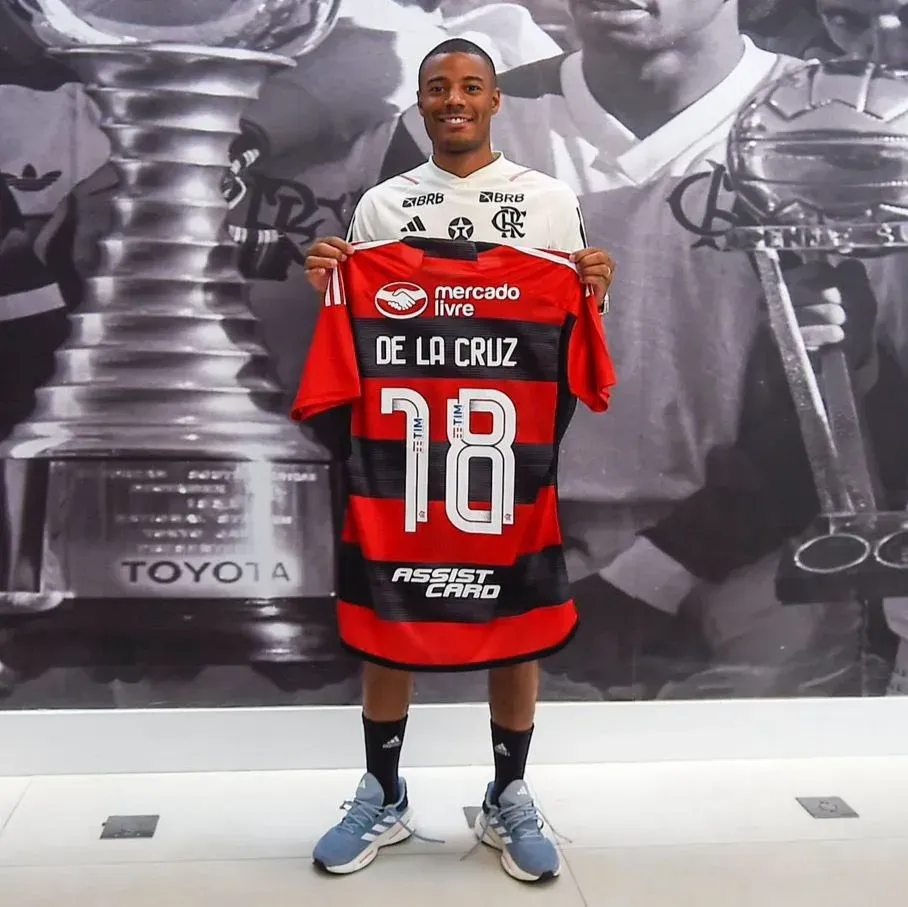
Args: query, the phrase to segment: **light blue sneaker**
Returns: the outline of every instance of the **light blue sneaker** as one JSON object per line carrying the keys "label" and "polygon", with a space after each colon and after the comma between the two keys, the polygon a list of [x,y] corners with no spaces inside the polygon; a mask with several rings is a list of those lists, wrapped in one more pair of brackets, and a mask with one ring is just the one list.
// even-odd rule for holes
{"label": "light blue sneaker", "polygon": [[375,777],[368,773],[362,777],[353,800],[345,802],[341,807],[347,811],[342,820],[321,837],[313,850],[312,859],[317,867],[333,874],[350,874],[366,867],[373,861],[382,847],[399,843],[409,838],[413,833],[414,812],[409,806],[405,780],[400,778],[400,798],[396,804],[384,806],[384,791]]}
{"label": "light blue sneaker", "polygon": [[500,851],[502,868],[512,877],[520,881],[535,882],[553,879],[561,873],[561,859],[556,846],[542,831],[544,824],[524,781],[518,780],[509,784],[501,794],[497,806],[490,804],[494,784],[489,783],[482,808],[477,816],[474,826],[474,832],[478,840]]}

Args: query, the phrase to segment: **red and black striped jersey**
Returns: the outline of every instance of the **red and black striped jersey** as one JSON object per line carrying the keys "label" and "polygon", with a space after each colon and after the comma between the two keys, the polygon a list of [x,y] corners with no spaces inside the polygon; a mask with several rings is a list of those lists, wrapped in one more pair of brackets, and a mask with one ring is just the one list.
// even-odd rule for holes
{"label": "red and black striped jersey", "polygon": [[411,240],[361,243],[331,278],[291,416],[299,422],[350,403],[350,447],[346,467],[349,496],[339,559],[338,612],[341,641],[364,657],[409,669],[479,668],[542,655],[561,647],[573,634],[577,619],[566,576],[557,511],[557,450],[578,399],[594,411],[606,410],[615,377],[595,299],[586,291],[568,254],[502,246]]}

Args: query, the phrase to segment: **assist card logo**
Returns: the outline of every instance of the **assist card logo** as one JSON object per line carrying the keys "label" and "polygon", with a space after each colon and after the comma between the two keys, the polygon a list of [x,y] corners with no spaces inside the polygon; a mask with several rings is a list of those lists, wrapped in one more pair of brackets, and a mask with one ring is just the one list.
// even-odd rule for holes
{"label": "assist card logo", "polygon": [[425,312],[429,304],[429,298],[425,290],[415,284],[407,282],[394,282],[385,285],[377,291],[375,298],[375,305],[378,311],[385,317],[398,320],[415,318]]}

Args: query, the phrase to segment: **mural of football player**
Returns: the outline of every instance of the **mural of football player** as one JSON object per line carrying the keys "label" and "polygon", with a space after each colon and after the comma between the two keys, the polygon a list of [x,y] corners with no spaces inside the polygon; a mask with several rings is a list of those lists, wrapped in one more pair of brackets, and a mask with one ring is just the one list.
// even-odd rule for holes
{"label": "mural of football player", "polygon": [[[564,531],[573,547],[574,581],[585,627],[575,643],[547,666],[595,683],[603,695],[722,696],[854,693],[859,675],[862,619],[857,603],[783,608],[773,594],[779,547],[815,513],[817,504],[791,402],[764,319],[761,288],[748,258],[719,251],[720,236],[738,217],[724,162],[729,126],[754,90],[802,62],[762,50],[740,33],[736,3],[722,0],[571,0],[582,52],[521,67],[501,77],[502,107],[493,127],[495,145],[514,159],[567,181],[581,197],[589,240],[608,249],[618,263],[607,327],[621,383],[608,422],[577,414],[564,444],[560,476]],[[814,264],[790,268],[787,281],[806,327],[830,306],[842,317],[874,297],[862,267]],[[383,175],[404,171],[423,159],[428,148],[417,109],[406,111],[392,140]],[[618,690],[601,642],[618,638],[625,653],[644,641]],[[855,349],[855,366],[865,366],[869,352]]]}

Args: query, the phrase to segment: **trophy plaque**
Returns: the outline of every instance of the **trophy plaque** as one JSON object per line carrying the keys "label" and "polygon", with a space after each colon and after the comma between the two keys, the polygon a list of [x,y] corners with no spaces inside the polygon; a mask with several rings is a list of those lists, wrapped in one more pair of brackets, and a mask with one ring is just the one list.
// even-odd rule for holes
{"label": "trophy plaque", "polygon": [[842,60],[806,64],[760,90],[740,113],[728,140],[728,168],[734,189],[754,223],[735,226],[726,236],[726,249],[753,255],[765,295],[771,324],[797,411],[822,513],[804,536],[794,542],[784,558],[776,583],[780,600],[792,603],[908,595],[908,514],[878,508],[872,457],[868,455],[861,415],[844,350],[832,347],[810,352],[802,338],[780,260],[781,253],[797,253],[803,261],[815,256],[872,256],[908,249],[908,73],[868,61]]}
{"label": "trophy plaque", "polygon": [[[334,502],[327,454],[290,422],[285,392],[273,379],[237,265],[239,252],[225,230],[226,203],[220,187],[241,115],[268,77],[320,43],[337,18],[339,0],[201,0],[197,3],[71,0],[2,0],[28,16],[33,31],[53,55],[75,70],[100,112],[118,184],[111,199],[112,224],[100,241],[99,263],[85,279],[83,300],[71,315],[71,336],[57,352],[55,374],[36,394],[36,406],[0,448],[0,612],[9,626],[91,604],[101,625],[151,633],[158,626],[220,625],[245,619],[267,624],[248,656],[253,661],[305,660],[332,635],[334,580]],[[308,600],[322,613],[308,640],[293,618]]]}

